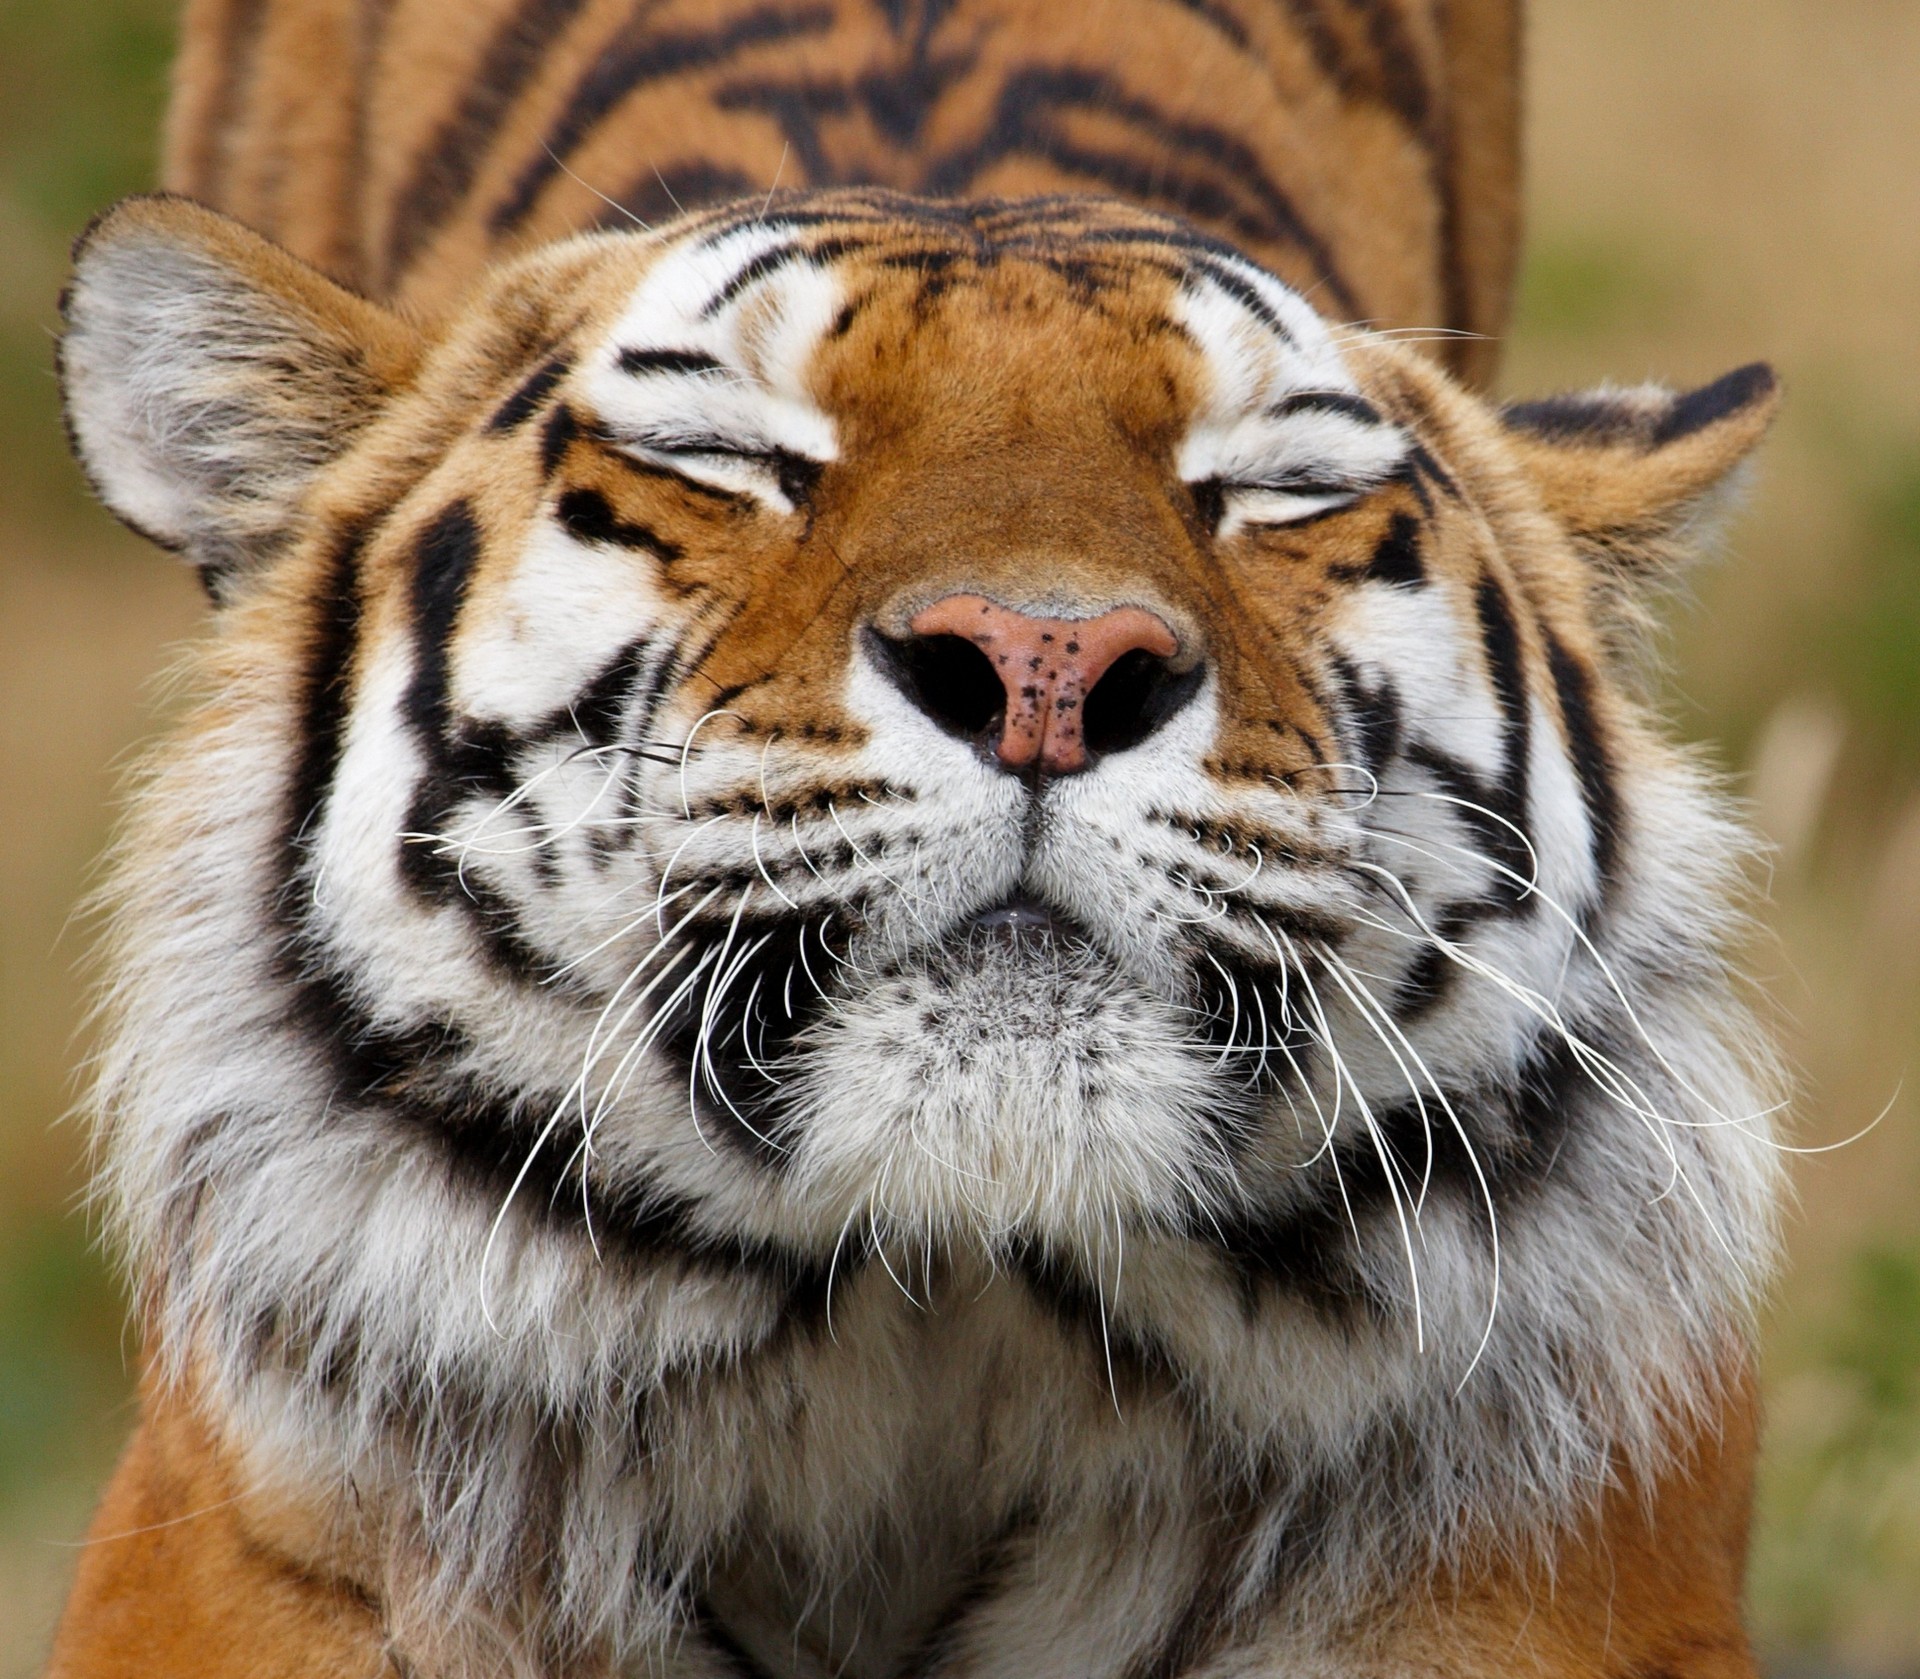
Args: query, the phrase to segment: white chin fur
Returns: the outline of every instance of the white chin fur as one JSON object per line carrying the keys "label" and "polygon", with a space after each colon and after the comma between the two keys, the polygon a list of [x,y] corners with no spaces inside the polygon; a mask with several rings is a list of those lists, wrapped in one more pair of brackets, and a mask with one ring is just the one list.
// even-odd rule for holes
{"label": "white chin fur", "polygon": [[960,951],[933,953],[839,1003],[806,1040],[789,1086],[799,1143],[789,1168],[795,1189],[812,1201],[871,1209],[879,1226],[996,1244],[1019,1232],[1082,1248],[1090,1235],[1217,1201],[1230,1166],[1219,1126],[1232,1097],[1210,1074],[1206,1050],[1188,1047],[1182,1014],[1075,939],[1018,942],[979,932]]}

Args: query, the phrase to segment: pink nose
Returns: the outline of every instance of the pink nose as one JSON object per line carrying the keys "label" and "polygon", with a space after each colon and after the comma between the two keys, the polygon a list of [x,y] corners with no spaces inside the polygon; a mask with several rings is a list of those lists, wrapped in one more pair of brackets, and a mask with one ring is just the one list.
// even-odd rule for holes
{"label": "pink nose", "polygon": [[920,637],[955,636],[970,642],[986,656],[1005,693],[1005,712],[995,750],[999,762],[1015,770],[1035,766],[1052,775],[1083,769],[1088,762],[1084,710],[1086,698],[1120,658],[1140,651],[1159,661],[1169,659],[1178,649],[1177,637],[1161,618],[1139,607],[1123,607],[1086,619],[1042,618],[1023,614],[976,595],[955,595],[927,607],[910,621],[910,629]]}

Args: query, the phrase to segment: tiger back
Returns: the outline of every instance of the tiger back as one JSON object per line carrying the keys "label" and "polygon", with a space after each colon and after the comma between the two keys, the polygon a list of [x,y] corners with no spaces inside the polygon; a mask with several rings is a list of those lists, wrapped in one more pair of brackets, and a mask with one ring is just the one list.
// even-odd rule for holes
{"label": "tiger back", "polygon": [[190,7],[168,146],[173,188],[107,213],[78,249],[60,359],[76,448],[103,500],[202,574],[212,602],[186,718],[144,770],[114,867],[96,1096],[103,1199],[129,1264],[145,1349],[141,1422],[95,1520],[51,1673],[972,1676],[1751,1675],[1739,1604],[1753,1444],[1752,1314],[1774,1253],[1776,1068],[1730,969],[1748,844],[1718,791],[1643,699],[1647,621],[1778,400],[1760,365],[1685,394],[1645,385],[1497,407],[1483,397],[1515,256],[1516,16],[1508,5],[1138,0],[1066,6],[215,0]]}
{"label": "tiger back", "polygon": [[391,0],[194,0],[188,9],[167,140],[167,186],[231,213],[365,294],[431,307],[456,296],[487,261],[584,228],[652,224],[705,204],[785,189],[858,184],[944,198],[1106,193],[1185,217],[1251,254],[1338,319],[1452,335],[1441,357],[1471,379],[1487,379],[1508,308],[1518,236],[1518,0],[1458,4],[1101,0],[1066,6],[1027,0],[628,5],[627,0]]}

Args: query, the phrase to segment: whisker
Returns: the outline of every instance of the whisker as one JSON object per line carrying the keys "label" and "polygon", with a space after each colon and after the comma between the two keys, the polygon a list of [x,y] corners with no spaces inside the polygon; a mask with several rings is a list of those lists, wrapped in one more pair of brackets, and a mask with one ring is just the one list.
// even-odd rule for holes
{"label": "whisker", "polygon": [[[1400,1059],[1381,1030],[1391,1033],[1415,1062],[1454,1131],[1476,1179],[1487,1214],[1491,1265],[1490,1299],[1487,1321],[1479,1342],[1455,1392],[1463,1391],[1489,1346],[1498,1313],[1501,1283],[1501,1258],[1497,1208],[1490,1184],[1465,1126],[1444,1089],[1403,1030],[1353,972],[1352,968],[1330,949],[1321,948],[1320,955],[1370,1021],[1398,1063]],[[1427,1122],[1425,1108],[1409,1075],[1424,1126]],[[1432,1139],[1429,1131],[1429,1172],[1432,1166]]]}
{"label": "whisker", "polygon": [[[1409,1220],[1407,1204],[1409,1195],[1386,1141],[1376,1122],[1364,1092],[1347,1067],[1311,976],[1293,951],[1293,961],[1320,1026],[1320,1038],[1335,1072],[1336,1120],[1337,1124],[1339,1092],[1343,1083],[1350,1089],[1366,1134],[1379,1161],[1393,1206],[1407,1263],[1414,1318],[1416,1351],[1424,1352],[1424,1315],[1413,1238],[1413,1223]],[[1292,939],[1282,930],[1275,931],[1292,953]],[[1361,1238],[1356,1222],[1353,1227],[1357,1243]],[[1350,1202],[1347,1209],[1351,1221],[1353,1216]]]}

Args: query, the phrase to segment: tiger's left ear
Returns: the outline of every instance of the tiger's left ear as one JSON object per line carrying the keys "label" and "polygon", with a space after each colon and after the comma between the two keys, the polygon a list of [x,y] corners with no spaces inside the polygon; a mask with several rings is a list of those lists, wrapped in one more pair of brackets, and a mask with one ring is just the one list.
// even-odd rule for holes
{"label": "tiger's left ear", "polygon": [[281,551],[299,527],[305,494],[322,468],[338,457],[411,380],[423,353],[420,334],[396,314],[363,299],[243,225],[189,200],[162,194],[127,200],[97,219],[76,245],[74,276],[64,299],[59,364],[72,443],[97,493],[130,527],[193,561],[216,602],[231,599]]}
{"label": "tiger's left ear", "polygon": [[1779,406],[1779,383],[1770,366],[1754,362],[1691,392],[1676,393],[1659,386],[1609,388],[1508,405],[1501,413],[1510,442],[1547,506],[1578,546],[1627,585],[1661,583],[1694,555],[1702,541],[1701,527],[1733,474],[1764,436]]}

